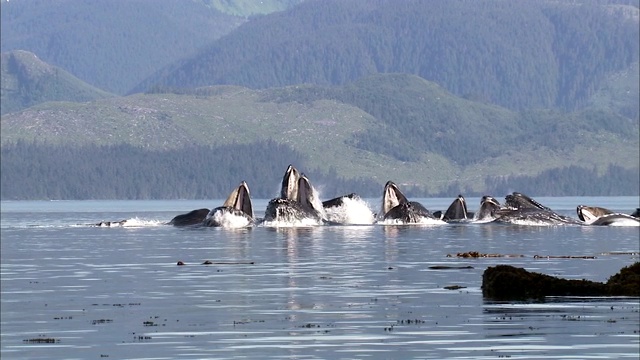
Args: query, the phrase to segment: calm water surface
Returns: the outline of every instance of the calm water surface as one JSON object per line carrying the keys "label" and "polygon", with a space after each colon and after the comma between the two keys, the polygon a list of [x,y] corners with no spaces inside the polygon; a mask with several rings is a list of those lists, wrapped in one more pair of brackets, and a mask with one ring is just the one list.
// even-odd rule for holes
{"label": "calm water surface", "polygon": [[[481,275],[488,266],[507,264],[566,278],[605,281],[623,267],[638,261],[640,227],[520,226],[477,224],[422,226],[332,226],[301,228],[255,228],[236,230],[214,228],[182,229],[162,224],[176,215],[198,208],[216,206],[223,201],[2,201],[1,224],[1,359],[235,359],[239,358],[318,359],[574,359],[639,358],[640,337],[639,298],[547,298],[545,302],[493,302],[482,298]],[[577,204],[601,206],[628,213],[639,206],[637,197],[607,198],[541,198],[537,200],[559,212],[574,217]],[[515,255],[511,257],[469,259],[456,257],[456,253],[469,251]],[[453,199],[417,199],[431,210],[445,209]],[[110,228],[87,226],[102,221],[132,219],[131,226]],[[266,207],[265,199],[253,202],[259,217]],[[584,256],[592,259],[540,258],[535,256]],[[438,264],[455,268],[444,270],[432,269]],[[469,204],[478,204],[479,199],[467,199]]]}

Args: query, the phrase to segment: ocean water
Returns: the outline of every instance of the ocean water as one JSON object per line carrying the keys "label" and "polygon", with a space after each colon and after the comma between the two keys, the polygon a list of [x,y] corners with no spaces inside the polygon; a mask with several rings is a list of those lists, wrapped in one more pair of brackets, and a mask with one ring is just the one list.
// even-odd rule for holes
{"label": "ocean water", "polygon": [[[629,297],[553,297],[541,302],[497,302],[482,298],[481,275],[488,266],[507,264],[566,278],[605,281],[622,268],[640,260],[640,227],[552,226],[525,226],[490,224],[402,225],[369,225],[231,229],[209,228],[177,228],[164,224],[174,216],[198,208],[220,206],[220,201],[2,201],[0,228],[1,328],[0,357],[4,359],[377,359],[637,359],[640,355],[640,299]],[[640,206],[638,197],[540,198],[536,200],[564,215],[574,216],[578,204],[600,206],[627,213]],[[444,210],[453,199],[416,199],[432,210]],[[472,251],[510,256],[464,259],[455,254]],[[128,219],[127,226],[95,227],[96,222]],[[257,217],[265,211],[267,200],[253,200]],[[472,211],[480,199],[467,199]],[[368,201],[376,209],[378,199]]]}

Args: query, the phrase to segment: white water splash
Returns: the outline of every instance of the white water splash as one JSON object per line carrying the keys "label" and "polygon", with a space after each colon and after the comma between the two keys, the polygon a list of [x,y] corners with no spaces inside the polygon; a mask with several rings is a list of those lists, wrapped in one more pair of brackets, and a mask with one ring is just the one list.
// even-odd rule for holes
{"label": "white water splash", "polygon": [[344,197],[342,205],[325,209],[325,213],[327,220],[334,223],[343,224],[363,225],[375,223],[375,215],[367,202],[359,198],[355,199]]}
{"label": "white water splash", "polygon": [[141,219],[137,217],[132,218],[119,221],[104,221],[99,223],[93,224],[93,226],[102,227],[153,227],[167,224],[165,222],[157,220],[149,220]]}
{"label": "white water splash", "polygon": [[242,228],[247,227],[252,225],[251,221],[245,216],[241,216],[233,214],[227,211],[217,211],[211,216],[222,228]]}
{"label": "white water splash", "polygon": [[640,226],[640,222],[636,220],[632,219],[622,219],[607,225],[610,226],[630,227],[638,227]]}

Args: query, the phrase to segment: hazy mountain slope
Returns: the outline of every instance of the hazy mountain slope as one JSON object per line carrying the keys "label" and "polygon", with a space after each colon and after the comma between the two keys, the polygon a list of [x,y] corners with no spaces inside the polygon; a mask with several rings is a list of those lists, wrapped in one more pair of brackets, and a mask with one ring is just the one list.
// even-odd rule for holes
{"label": "hazy mountain slope", "polygon": [[544,1],[533,0],[513,1],[481,0],[477,1],[357,0],[348,1],[325,0],[305,2],[287,11],[266,15],[243,25],[190,58],[163,69],[134,88],[134,92],[147,90],[157,84],[178,87],[194,87],[218,84],[236,84],[256,89],[305,83],[324,85],[349,83],[363,76],[380,72],[394,72],[415,74],[439,84],[456,95],[487,101],[512,109],[561,107],[570,110],[583,106],[609,74],[627,69],[632,63],[638,61],[639,39],[637,8],[614,6],[604,2]]}
{"label": "hazy mountain slope", "polygon": [[[439,86],[414,76],[391,74],[382,76],[376,75],[342,87],[297,86],[277,89],[255,90],[240,87],[224,86],[201,89],[190,94],[140,94],[79,104],[48,103],[2,117],[2,145],[20,140],[72,144],[130,144],[149,149],[178,149],[194,144],[217,146],[227,144],[248,144],[258,141],[271,140],[287,145],[304,156],[309,167],[326,171],[332,166],[340,176],[347,178],[363,177],[382,183],[391,179],[403,184],[413,184],[437,192],[457,181],[468,188],[483,188],[485,177],[491,175],[534,175],[547,169],[572,165],[603,170],[611,163],[634,169],[640,160],[637,123],[605,113],[582,113],[538,112],[516,113],[497,107],[454,97]],[[380,104],[380,112],[376,113],[375,103]],[[395,151],[388,151],[387,146],[393,146]],[[430,144],[439,141],[437,147]]]}
{"label": "hazy mountain slope", "polygon": [[122,94],[158,69],[192,53],[206,44],[225,34],[246,20],[232,15],[223,14],[199,1],[159,0],[95,1],[71,0],[50,1],[46,0],[30,0],[26,1],[1,1],[1,51],[26,50],[34,53],[45,62],[61,67],[86,82],[107,91]]}
{"label": "hazy mountain slope", "polygon": [[266,14],[278,11],[283,11],[305,0],[262,0],[258,1],[254,0],[201,0],[205,3],[221,12],[237,16],[250,16],[258,14]]}
{"label": "hazy mountain slope", "polygon": [[640,63],[635,62],[628,68],[616,73],[609,75],[589,100],[588,107],[598,109],[615,112],[625,117],[632,119],[640,119]]}
{"label": "hazy mountain slope", "polygon": [[44,63],[32,53],[24,51],[14,51],[1,54],[1,65],[0,110],[3,115],[10,112],[21,110],[36,104],[49,101],[61,101],[84,102],[114,96],[110,94],[83,82],[67,72],[57,67]]}

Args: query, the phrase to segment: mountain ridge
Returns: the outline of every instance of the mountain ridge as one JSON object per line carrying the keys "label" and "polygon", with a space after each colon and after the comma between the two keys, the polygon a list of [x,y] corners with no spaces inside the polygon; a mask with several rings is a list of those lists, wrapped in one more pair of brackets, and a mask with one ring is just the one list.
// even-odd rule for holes
{"label": "mountain ridge", "polygon": [[17,111],[43,102],[54,101],[84,102],[104,98],[113,97],[114,95],[87,84],[64,70],[46,63],[39,59],[35,54],[25,51],[14,51],[1,54],[1,72],[2,83],[0,90],[1,114]]}

